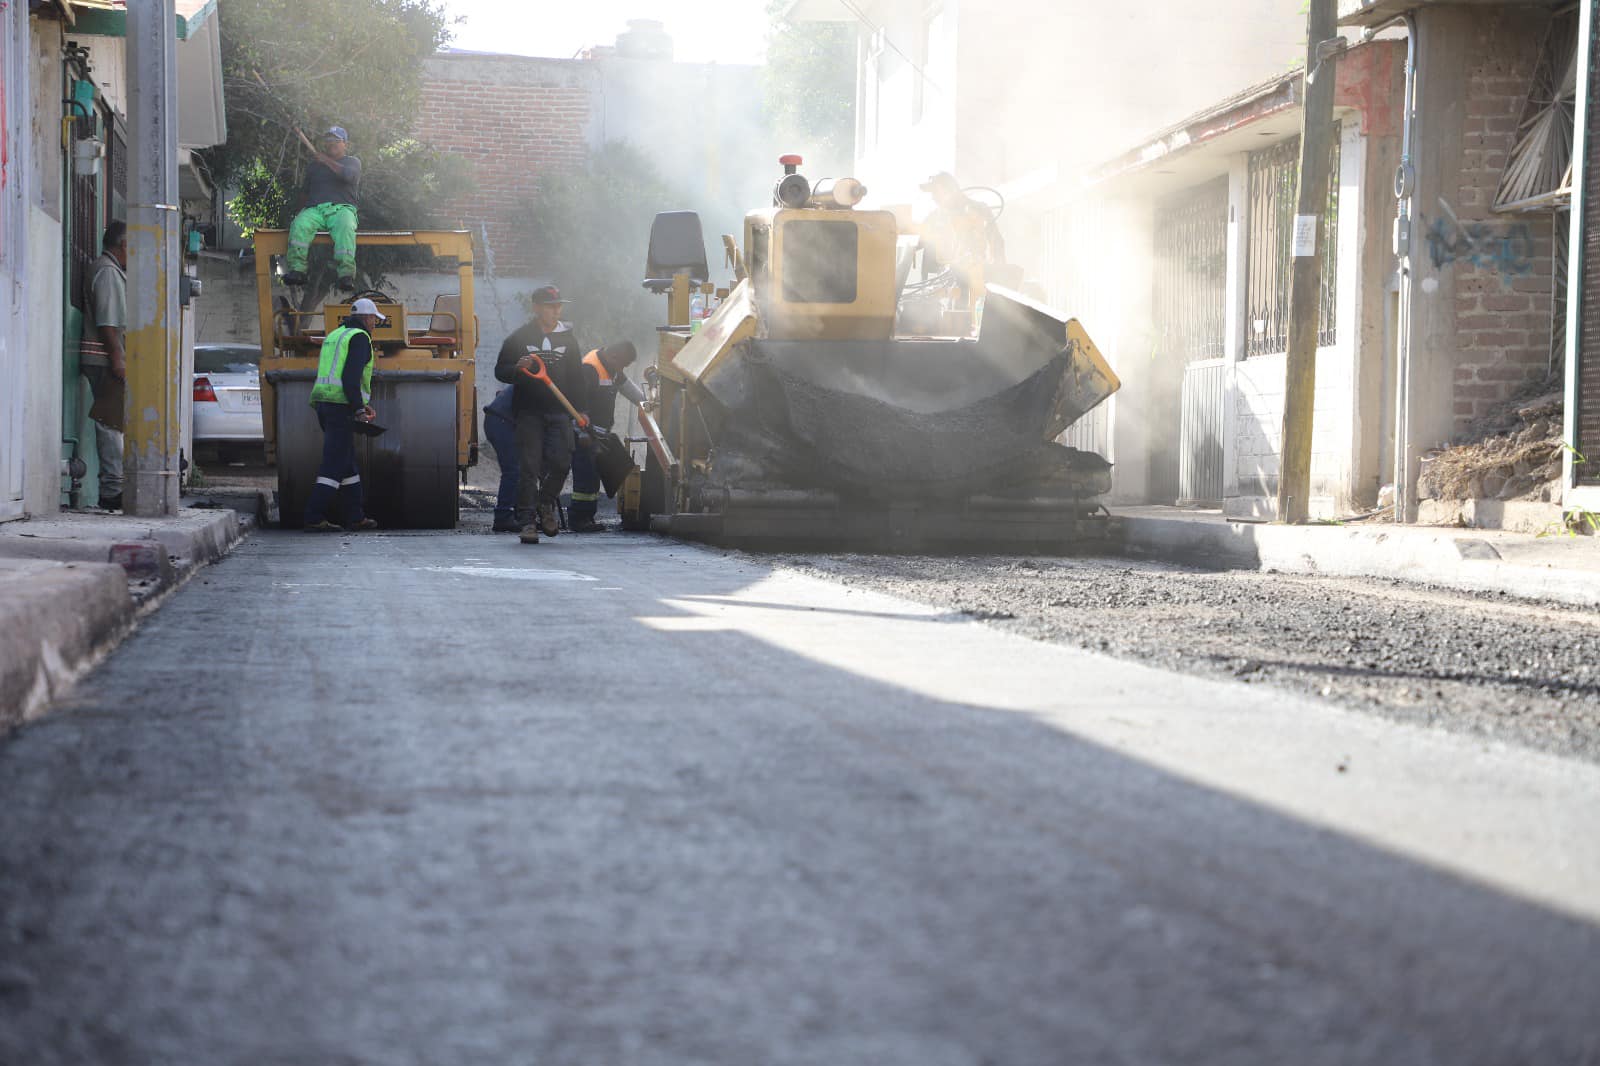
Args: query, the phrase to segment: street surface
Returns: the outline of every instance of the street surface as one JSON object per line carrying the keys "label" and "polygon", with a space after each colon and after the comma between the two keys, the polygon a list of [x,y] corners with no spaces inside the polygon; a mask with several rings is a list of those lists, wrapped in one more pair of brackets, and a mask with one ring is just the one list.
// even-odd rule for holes
{"label": "street surface", "polygon": [[[1600,765],[1362,712],[1277,687],[1173,672],[1004,629],[977,573],[900,561],[761,559],[620,534],[564,536],[532,548],[483,533],[484,514],[464,533],[337,536],[261,532],[174,596],[52,715],[0,743],[0,1064],[382,1064],[1020,1066],[1039,1064],[1600,1064]],[[1107,647],[1140,659],[1139,628],[1105,612]],[[906,566],[937,582],[966,574],[977,599],[911,588]],[[1286,629],[1285,653],[1313,654]],[[1440,626],[1465,607],[1434,607]]]}

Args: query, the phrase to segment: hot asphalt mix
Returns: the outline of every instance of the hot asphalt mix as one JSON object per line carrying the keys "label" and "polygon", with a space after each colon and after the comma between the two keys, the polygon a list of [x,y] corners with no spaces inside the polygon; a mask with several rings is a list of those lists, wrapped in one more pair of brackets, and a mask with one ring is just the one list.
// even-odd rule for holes
{"label": "hot asphalt mix", "polygon": [[1202,571],[1119,559],[1093,558],[794,556],[781,560],[789,568],[955,610],[1035,639],[1065,643],[1176,670],[1315,693],[1349,707],[1600,762],[1600,616],[1587,609],[1460,593],[1393,582],[1303,577],[1276,573]]}

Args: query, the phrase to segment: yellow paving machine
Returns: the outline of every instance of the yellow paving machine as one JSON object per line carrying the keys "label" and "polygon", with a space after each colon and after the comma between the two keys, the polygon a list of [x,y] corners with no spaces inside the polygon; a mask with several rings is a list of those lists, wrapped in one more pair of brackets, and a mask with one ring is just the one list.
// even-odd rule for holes
{"label": "yellow paving machine", "polygon": [[279,521],[289,527],[298,526],[320,462],[322,435],[309,401],[323,338],[350,313],[351,301],[362,296],[372,298],[389,321],[372,334],[378,354],[373,376],[373,403],[385,433],[358,438],[358,462],[363,473],[366,512],[386,528],[453,528],[458,521],[461,478],[477,460],[478,446],[474,359],[479,331],[474,311],[472,239],[467,231],[360,232],[357,247],[419,248],[455,265],[454,291],[431,295],[425,308],[408,306],[380,290],[354,294],[347,300],[307,312],[274,304],[272,262],[287,251],[286,230],[257,230],[254,239],[262,358],[260,379],[267,460],[277,464]]}
{"label": "yellow paving machine", "polygon": [[896,321],[905,280],[899,227],[893,212],[856,208],[866,190],[850,178],[808,184],[795,157],[784,157],[772,207],[746,216],[742,249],[724,237],[733,274],[726,297],[702,320],[698,315],[709,272],[699,220],[692,212],[660,213],[652,227],[644,287],[667,297],[669,313],[654,367],[645,373],[650,399],[637,416],[647,452],[642,479],[622,495],[623,524],[721,544],[789,549],[842,547],[898,551],[996,549],[1048,551],[1076,548],[1106,531],[1096,498],[1110,489],[1110,466],[1102,457],[1056,443],[1055,437],[1119,389],[1120,382],[1081,325],[1013,291],[988,284],[967,335],[900,334]]}

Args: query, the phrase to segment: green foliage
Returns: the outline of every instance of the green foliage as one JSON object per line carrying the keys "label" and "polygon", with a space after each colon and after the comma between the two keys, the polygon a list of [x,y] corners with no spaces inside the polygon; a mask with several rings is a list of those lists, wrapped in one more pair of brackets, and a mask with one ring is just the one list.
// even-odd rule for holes
{"label": "green foliage", "polygon": [[446,222],[437,216],[438,202],[462,190],[466,170],[410,140],[421,96],[422,62],[449,39],[449,24],[438,0],[230,0],[219,9],[229,137],[226,145],[207,153],[207,163],[220,184],[239,188],[229,206],[230,216],[254,226],[284,226],[299,201],[309,155],[292,132],[297,125],[313,139],[332,124],[348,129],[352,152],[364,161],[361,210],[363,227],[419,228]]}
{"label": "green foliage", "polygon": [[683,202],[646,155],[624,142],[610,142],[592,154],[578,171],[543,175],[521,237],[530,241],[545,274],[573,301],[567,312],[585,349],[631,339],[645,361],[655,352],[655,327],[665,320],[664,298],[647,293],[641,286],[651,224],[656,212]]}
{"label": "green foliage", "polygon": [[239,193],[225,204],[229,218],[240,228],[247,239],[259,228],[271,228],[279,225],[287,210],[288,198],[282,187],[258,157],[234,176]]}
{"label": "green foliage", "polygon": [[768,0],[767,11],[772,24],[768,43],[767,64],[764,71],[764,108],[768,122],[785,143],[785,149],[805,155],[809,174],[848,173],[853,162],[855,125],[856,57],[856,26],[848,23],[789,22],[782,16],[788,0]]}

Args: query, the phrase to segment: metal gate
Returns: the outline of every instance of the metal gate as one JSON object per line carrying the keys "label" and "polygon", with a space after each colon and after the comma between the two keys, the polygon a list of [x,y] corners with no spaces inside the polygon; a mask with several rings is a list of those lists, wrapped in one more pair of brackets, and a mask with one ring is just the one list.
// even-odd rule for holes
{"label": "metal gate", "polygon": [[1151,489],[1156,498],[1219,505],[1222,498],[1223,361],[1225,340],[1228,186],[1226,177],[1193,189],[1161,206],[1156,213],[1154,306],[1163,378],[1175,362],[1181,368],[1176,398],[1170,383],[1164,389],[1164,418],[1171,418],[1172,401],[1176,399],[1179,433],[1177,456],[1159,458],[1154,466]]}
{"label": "metal gate", "polygon": [[1220,505],[1223,497],[1223,424],[1225,407],[1226,359],[1216,359],[1191,363],[1185,368],[1182,386],[1178,504]]}

